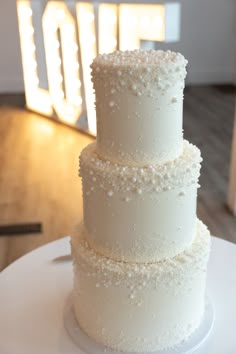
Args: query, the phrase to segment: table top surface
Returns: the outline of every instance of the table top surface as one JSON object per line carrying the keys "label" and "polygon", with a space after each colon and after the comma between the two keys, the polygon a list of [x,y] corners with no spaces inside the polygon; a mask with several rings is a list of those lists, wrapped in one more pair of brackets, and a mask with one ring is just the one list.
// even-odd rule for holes
{"label": "table top surface", "polygon": [[[80,354],[84,353],[72,342],[64,327],[63,320],[64,306],[72,290],[73,275],[71,262],[54,262],[53,258],[70,253],[69,236],[39,248],[24,256],[7,267],[0,275],[0,353],[5,354]],[[212,236],[212,247],[208,270],[207,291],[213,303],[215,314],[215,320],[213,329],[209,337],[202,347],[194,353],[199,354],[236,354],[236,346],[235,324],[236,316],[236,245]]]}

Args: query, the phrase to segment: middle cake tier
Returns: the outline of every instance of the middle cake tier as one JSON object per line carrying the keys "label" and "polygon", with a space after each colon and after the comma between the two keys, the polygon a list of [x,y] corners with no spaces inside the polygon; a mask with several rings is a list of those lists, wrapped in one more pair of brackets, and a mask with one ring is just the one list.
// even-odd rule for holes
{"label": "middle cake tier", "polygon": [[184,140],[183,153],[177,159],[161,165],[149,165],[141,167],[133,167],[114,164],[109,161],[101,160],[96,153],[96,143],[91,144],[84,149],[80,157],[80,174],[82,178],[84,211],[84,223],[87,241],[94,250],[110,258],[128,262],[153,262],[172,257],[184,251],[192,242],[196,233],[196,205],[198,181],[202,159],[198,148]]}

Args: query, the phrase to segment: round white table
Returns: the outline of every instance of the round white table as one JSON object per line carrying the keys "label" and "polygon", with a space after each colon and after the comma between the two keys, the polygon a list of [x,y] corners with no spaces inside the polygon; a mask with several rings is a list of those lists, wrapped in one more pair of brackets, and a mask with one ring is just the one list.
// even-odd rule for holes
{"label": "round white table", "polygon": [[[63,325],[63,312],[66,301],[71,292],[73,275],[71,262],[53,262],[55,257],[69,253],[69,236],[35,250],[14,262],[0,274],[0,354],[82,354],[83,352],[72,342]],[[226,241],[213,237],[211,255],[208,270],[207,292],[213,303],[215,311],[215,320],[213,329],[209,337],[202,347],[196,351],[196,354],[236,354],[236,335],[235,331],[236,311],[236,245]]]}

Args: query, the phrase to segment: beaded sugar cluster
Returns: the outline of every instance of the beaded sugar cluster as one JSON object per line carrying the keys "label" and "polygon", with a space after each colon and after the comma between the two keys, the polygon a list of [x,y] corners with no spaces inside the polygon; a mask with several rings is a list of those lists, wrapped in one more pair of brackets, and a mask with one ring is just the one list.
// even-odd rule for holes
{"label": "beaded sugar cluster", "polygon": [[[209,237],[209,233],[206,227],[202,222],[198,220],[198,237],[192,245],[179,255],[170,259],[166,259],[155,263],[140,263],[118,262],[97,253],[90,247],[86,239],[86,233],[82,225],[79,226],[79,230],[77,230],[77,237],[72,238],[72,247],[75,258],[87,275],[92,277],[100,275],[101,283],[100,281],[99,286],[103,286],[120,285],[125,279],[128,285],[135,282],[136,277],[138,282],[142,279],[147,282],[143,286],[147,285],[150,280],[155,288],[161,280],[162,286],[169,286],[170,279],[174,280],[172,276],[174,274],[178,274],[178,279],[181,278],[181,270],[183,272],[191,266],[192,273],[199,271],[201,272],[204,268],[208,258],[209,250],[208,245],[210,241]],[[164,274],[166,279],[162,279]]]}
{"label": "beaded sugar cluster", "polygon": [[140,96],[144,93],[152,97],[155,90],[161,90],[163,93],[178,82],[182,82],[184,86],[184,80],[186,76],[186,68],[187,60],[179,53],[168,51],[155,50],[145,51],[141,49],[131,51],[123,51],[107,54],[98,55],[91,65],[92,73],[92,79],[95,89],[98,82],[103,81],[104,86],[110,86],[113,94],[127,88],[135,95]]}
{"label": "beaded sugar cluster", "polygon": [[91,192],[98,188],[108,191],[108,197],[112,197],[115,191],[120,192],[136,191],[140,195],[145,191],[158,192],[173,189],[176,187],[187,186],[197,183],[200,173],[200,165],[202,160],[199,149],[187,141],[184,141],[184,146],[183,153],[180,158],[160,165],[146,165],[141,168],[139,167],[124,166],[111,162],[108,160],[102,160],[97,156],[96,149],[96,143],[91,144],[85,148],[80,157],[80,176],[84,178],[87,182],[89,181],[92,186]]}

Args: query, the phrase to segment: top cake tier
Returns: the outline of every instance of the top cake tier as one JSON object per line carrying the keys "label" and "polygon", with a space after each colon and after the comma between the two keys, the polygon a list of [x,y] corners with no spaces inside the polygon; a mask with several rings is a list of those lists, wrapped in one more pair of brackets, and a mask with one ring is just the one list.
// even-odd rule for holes
{"label": "top cake tier", "polygon": [[92,79],[95,91],[96,99],[97,127],[97,153],[103,159],[108,159],[115,163],[140,166],[147,164],[160,164],[178,157],[182,152],[183,145],[182,126],[183,97],[184,81],[186,74],[186,68],[187,60],[179,53],[168,51],[154,51],[136,50],[132,51],[117,51],[110,54],[105,54],[97,56],[91,65],[92,71]]}

